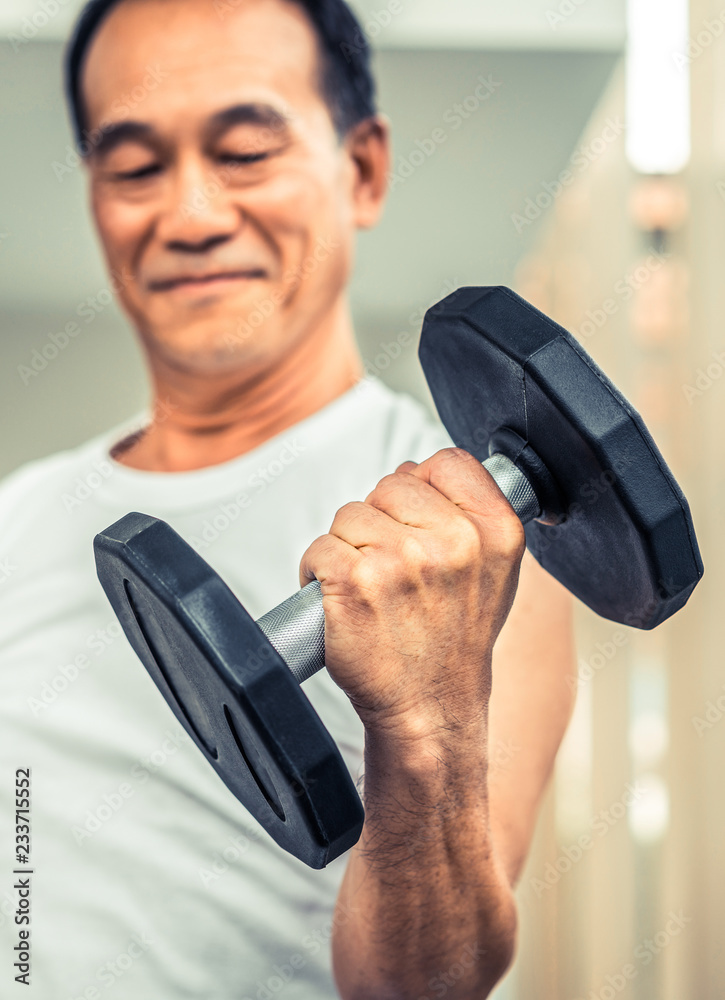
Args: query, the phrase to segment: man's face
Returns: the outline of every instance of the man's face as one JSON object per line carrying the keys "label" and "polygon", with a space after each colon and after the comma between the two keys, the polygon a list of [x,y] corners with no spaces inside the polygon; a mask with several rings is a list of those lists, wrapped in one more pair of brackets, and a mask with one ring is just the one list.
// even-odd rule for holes
{"label": "man's face", "polygon": [[92,207],[108,263],[123,304],[153,357],[178,370],[197,373],[234,371],[240,364],[252,369],[272,363],[318,326],[341,299],[351,268],[355,228],[373,223],[369,205],[361,211],[355,158],[339,140],[317,83],[319,60],[316,37],[302,10],[282,0],[245,0],[218,14],[210,0],[126,0],[109,15],[91,44],[82,78],[88,129],[95,147],[89,157]]}

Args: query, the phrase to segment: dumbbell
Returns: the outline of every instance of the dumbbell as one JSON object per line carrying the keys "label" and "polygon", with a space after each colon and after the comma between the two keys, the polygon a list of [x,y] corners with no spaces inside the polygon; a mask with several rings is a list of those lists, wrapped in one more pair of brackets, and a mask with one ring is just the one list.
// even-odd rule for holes
{"label": "dumbbell", "polygon": [[[600,616],[635,628],[653,629],[683,607],[704,573],[688,503],[638,414],[570,334],[506,287],[459,289],[427,312],[422,330],[420,359],[439,414],[455,444],[480,459],[525,525],[527,547],[544,568]],[[311,867],[321,869],[358,842],[364,819],[363,805],[339,751],[300,685],[324,666],[324,615],[320,585],[315,581],[255,622],[216,572],[165,521],[132,512],[95,537],[94,546],[98,577],[130,642],[175,715],[228,787],[280,846]]]}

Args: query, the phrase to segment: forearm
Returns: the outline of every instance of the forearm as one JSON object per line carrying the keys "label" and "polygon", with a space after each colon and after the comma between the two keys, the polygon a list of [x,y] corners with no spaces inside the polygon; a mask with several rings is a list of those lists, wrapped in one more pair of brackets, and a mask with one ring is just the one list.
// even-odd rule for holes
{"label": "forearm", "polygon": [[365,823],[360,843],[353,849],[338,900],[338,914],[332,941],[335,976],[343,1000],[417,1000],[446,987],[447,1000],[480,1000],[488,994],[511,962],[515,937],[516,914],[511,889],[493,848],[489,830],[486,771],[486,719],[460,732],[446,734],[447,740],[422,738],[413,742],[367,733],[365,759]]}

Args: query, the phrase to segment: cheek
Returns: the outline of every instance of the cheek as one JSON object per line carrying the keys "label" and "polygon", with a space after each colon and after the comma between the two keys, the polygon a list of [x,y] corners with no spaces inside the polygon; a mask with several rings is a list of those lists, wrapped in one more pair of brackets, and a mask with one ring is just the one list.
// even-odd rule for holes
{"label": "cheek", "polygon": [[134,249],[143,235],[146,221],[145,214],[135,207],[105,198],[95,193],[92,197],[92,209],[95,221],[104,249],[106,257],[109,261],[127,260],[133,255]]}
{"label": "cheek", "polygon": [[339,233],[340,229],[348,223],[349,212],[342,188],[342,178],[332,165],[324,161],[302,165],[296,169],[287,169],[273,182],[260,188],[259,192],[241,193],[240,203],[243,208],[245,201],[252,215],[258,210],[260,222],[266,221],[274,233],[299,237],[301,250],[305,251],[311,238],[313,244],[317,235],[328,236]]}

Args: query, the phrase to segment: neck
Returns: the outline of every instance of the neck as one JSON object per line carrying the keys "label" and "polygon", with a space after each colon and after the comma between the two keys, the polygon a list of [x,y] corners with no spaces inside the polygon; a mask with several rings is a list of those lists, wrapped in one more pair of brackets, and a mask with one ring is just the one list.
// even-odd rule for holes
{"label": "neck", "polygon": [[156,358],[152,358],[154,397],[153,419],[147,428],[119,444],[114,451],[114,458],[122,464],[144,471],[165,472],[189,471],[229,461],[251,450],[315,413],[349,390],[363,375],[363,368],[346,304],[342,303],[336,316],[266,369],[213,375],[177,371]]}

